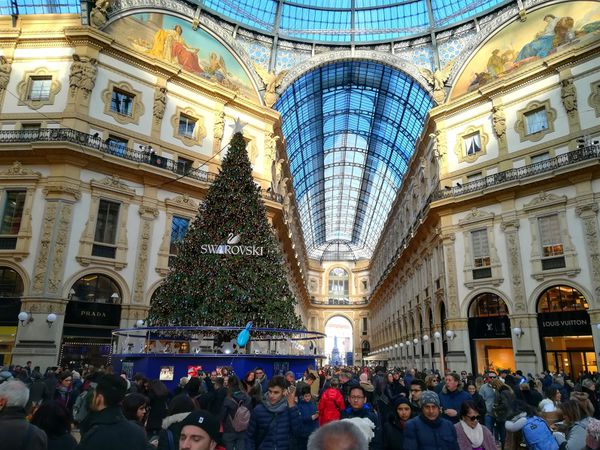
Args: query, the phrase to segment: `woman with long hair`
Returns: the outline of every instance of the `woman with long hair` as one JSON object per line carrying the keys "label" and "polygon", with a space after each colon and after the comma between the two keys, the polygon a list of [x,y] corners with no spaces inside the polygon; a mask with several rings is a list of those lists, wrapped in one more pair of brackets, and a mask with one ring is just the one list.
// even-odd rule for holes
{"label": "woman with long hair", "polygon": [[522,439],[518,439],[518,443],[514,444],[513,448],[519,449],[521,440],[530,448],[549,450],[558,450],[558,444],[545,420],[536,414],[536,410],[525,402],[521,400],[516,400],[513,405],[513,411],[512,416],[505,423],[505,430],[516,436],[520,433],[522,434]]}
{"label": "woman with long hair", "polygon": [[234,427],[234,419],[240,407],[246,408],[250,413],[252,406],[252,401],[250,397],[245,391],[239,378],[235,375],[230,375],[228,381],[227,393],[220,410],[220,420],[223,426],[223,440],[226,450],[243,450],[245,447],[245,438],[246,430],[237,431]]}
{"label": "woman with long hair", "polygon": [[557,432],[554,435],[561,449],[570,450],[586,450],[586,444],[587,426],[590,420],[589,411],[581,405],[580,401],[574,400],[568,400],[560,404],[560,409],[563,415],[563,421],[567,429],[565,433]]}
{"label": "woman with long hair", "polygon": [[487,428],[481,425],[482,416],[474,401],[466,401],[461,404],[459,413],[460,417],[460,421],[455,426],[457,434],[457,438],[460,450],[471,450],[475,449],[486,450],[496,450],[496,445],[491,431]]}
{"label": "woman with long hair", "polygon": [[245,391],[250,397],[252,401],[252,409],[258,404],[262,403],[262,389],[261,384],[257,382],[256,377],[254,371],[248,371],[242,381],[242,385]]}
{"label": "woman with long hair", "polygon": [[121,405],[124,416],[129,420],[143,427],[144,427],[148,409],[149,399],[142,394],[136,393],[131,393],[126,395]]}
{"label": "woman with long hair", "polygon": [[149,382],[148,394],[150,411],[147,418],[146,428],[149,438],[152,440],[157,437],[161,429],[162,420],[167,416],[167,404],[170,392],[166,386],[162,381],[156,379]]}

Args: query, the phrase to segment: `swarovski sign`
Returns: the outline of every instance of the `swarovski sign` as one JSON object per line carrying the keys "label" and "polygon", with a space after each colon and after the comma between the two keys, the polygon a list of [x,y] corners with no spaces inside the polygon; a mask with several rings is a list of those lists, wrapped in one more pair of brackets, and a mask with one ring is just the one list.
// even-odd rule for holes
{"label": "swarovski sign", "polygon": [[240,241],[240,235],[233,236],[233,233],[229,233],[226,244],[202,244],[200,248],[200,253],[205,254],[239,255],[244,256],[263,256],[264,248],[259,246],[249,245],[238,245]]}

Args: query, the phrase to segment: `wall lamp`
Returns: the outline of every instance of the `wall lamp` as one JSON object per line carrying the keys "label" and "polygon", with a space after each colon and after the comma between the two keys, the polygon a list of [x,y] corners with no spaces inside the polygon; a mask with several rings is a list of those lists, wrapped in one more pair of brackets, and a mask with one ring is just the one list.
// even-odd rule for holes
{"label": "wall lamp", "polygon": [[524,330],[520,327],[517,326],[512,329],[513,332],[516,337],[519,338],[525,334]]}
{"label": "wall lamp", "polygon": [[441,339],[442,336],[440,332],[439,331],[435,331],[433,335],[434,339],[438,340]]}
{"label": "wall lamp", "polygon": [[422,338],[423,342],[425,342],[429,341],[430,338],[429,337],[426,333]]}
{"label": "wall lamp", "polygon": [[49,328],[51,328],[54,323],[55,323],[57,319],[57,315],[54,313],[49,313],[46,319],[46,323],[47,323]]}
{"label": "wall lamp", "polygon": [[405,343],[408,348],[411,344],[412,343],[408,340],[407,339],[406,343]]}
{"label": "wall lamp", "polygon": [[25,311],[21,311],[18,315],[18,319],[21,323],[22,327],[34,321],[32,314]]}
{"label": "wall lamp", "polygon": [[138,319],[135,324],[135,327],[139,328],[144,326],[145,322],[144,320],[140,319]]}
{"label": "wall lamp", "polygon": [[67,297],[69,301],[72,300],[73,296],[76,294],[76,290],[75,292],[74,288],[71,288],[68,294],[68,297]]}
{"label": "wall lamp", "polygon": [[120,297],[118,293],[117,292],[113,292],[113,293],[110,297],[112,303],[119,303]]}
{"label": "wall lamp", "polygon": [[402,348],[404,347],[404,343],[401,342],[399,345],[401,349]]}
{"label": "wall lamp", "polygon": [[448,340],[452,340],[456,337],[456,333],[452,330],[447,330],[446,332],[446,336]]}
{"label": "wall lamp", "polygon": [[415,338],[414,337],[413,342],[416,346],[419,342],[419,339],[418,338]]}

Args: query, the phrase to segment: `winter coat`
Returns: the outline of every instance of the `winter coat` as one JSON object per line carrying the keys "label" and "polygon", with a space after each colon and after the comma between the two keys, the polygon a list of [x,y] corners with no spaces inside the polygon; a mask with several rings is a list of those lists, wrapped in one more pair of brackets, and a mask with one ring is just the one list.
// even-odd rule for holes
{"label": "winter coat", "polygon": [[232,398],[226,397],[223,402],[220,413],[220,420],[223,426],[223,433],[237,433],[233,427],[232,422],[239,405],[243,405],[250,410],[252,409],[252,401],[250,397],[246,392],[238,391],[234,393]]}
{"label": "winter coat", "polygon": [[357,410],[352,408],[348,408],[343,411],[341,415],[342,419],[358,417],[361,418],[367,418],[372,421],[375,426],[374,432],[374,436],[371,440],[369,444],[369,450],[379,450],[383,449],[383,440],[381,424],[378,417],[377,413],[373,410],[366,404],[362,408]]}
{"label": "winter coat", "polygon": [[[487,410],[485,401],[479,393],[475,392],[476,393],[472,395],[472,399],[476,406],[477,410],[477,411],[481,416],[481,417],[485,416]],[[456,410],[459,412],[460,414],[460,410]]]}
{"label": "winter coat", "polygon": [[329,388],[323,392],[318,406],[319,416],[319,424],[322,426],[332,421],[339,420],[341,415],[341,411],[345,409],[345,404],[342,395],[338,389],[334,388]]}
{"label": "winter coat", "polygon": [[[21,407],[10,407],[5,407],[0,413],[0,436],[1,448],[6,449],[21,449],[26,439],[30,440],[27,446],[27,450],[47,450],[47,437],[44,431],[35,426],[28,423],[25,417],[25,410]],[[27,439],[28,433],[30,434]]]}
{"label": "winter coat", "polygon": [[[289,407],[287,403],[287,399],[283,398],[281,401],[274,405],[270,405],[267,400],[256,406],[252,412],[250,422],[246,434],[246,450],[252,450],[256,449],[265,450],[277,449],[278,450],[288,450],[292,446],[291,441],[298,431],[300,427],[301,418],[300,413],[296,405]],[[262,443],[258,442],[262,436]]]}
{"label": "winter coat", "polygon": [[444,387],[439,395],[440,403],[443,410],[452,409],[456,411],[457,415],[453,417],[446,416],[445,413],[443,417],[451,421],[453,424],[458,422],[460,419],[459,415],[461,404],[465,401],[473,399],[469,393],[462,390],[462,383],[459,384],[456,390],[451,392]]}
{"label": "winter coat", "polygon": [[404,448],[403,441],[404,443],[404,428],[407,423],[401,424],[399,419],[396,414],[390,414],[387,421],[383,424],[383,432],[385,447],[384,445],[385,450],[403,450]]}
{"label": "winter coat", "polygon": [[[457,439],[460,450],[473,450],[472,444],[465,432],[460,422],[455,425],[457,435]],[[481,447],[484,450],[497,450],[497,448],[494,437],[489,429],[482,425],[481,424],[483,431],[483,441]]]}
{"label": "winter coat", "polygon": [[73,450],[77,447],[77,442],[73,436],[67,432],[59,436],[48,436],[48,443],[47,450]]}
{"label": "winter coat", "polygon": [[147,450],[147,443],[144,431],[141,427],[127,420],[124,416],[119,406],[105,408],[101,411],[91,412],[81,424],[82,438],[76,450]]}
{"label": "winter coat", "polygon": [[[177,450],[178,448],[179,437],[181,432],[181,422],[190,414],[189,411],[168,416],[162,420],[162,428],[159,433],[158,445],[156,450]],[[169,431],[170,431],[173,441],[174,448],[170,447],[169,440]]]}
{"label": "winter coat", "polygon": [[585,417],[579,421],[575,422],[567,432],[565,439],[560,438],[562,437],[557,437],[557,441],[561,449],[568,450],[586,450],[586,442],[587,426],[590,420],[590,417]]}
{"label": "winter coat", "polygon": [[313,400],[307,402],[302,399],[300,399],[297,405],[300,413],[301,419],[301,425],[298,431],[298,436],[304,438],[308,438],[312,432],[316,430],[319,424],[317,419],[313,420],[312,416],[317,413],[317,406]]}
{"label": "winter coat", "polygon": [[146,428],[149,437],[157,434],[161,428],[162,421],[167,415],[168,406],[167,405],[168,400],[167,396],[157,396],[151,391],[148,396],[150,401],[149,404],[149,413],[147,417]]}
{"label": "winter coat", "polygon": [[432,421],[421,415],[407,421],[404,433],[404,450],[460,450],[458,444],[456,431],[452,422],[440,416],[436,419]]}

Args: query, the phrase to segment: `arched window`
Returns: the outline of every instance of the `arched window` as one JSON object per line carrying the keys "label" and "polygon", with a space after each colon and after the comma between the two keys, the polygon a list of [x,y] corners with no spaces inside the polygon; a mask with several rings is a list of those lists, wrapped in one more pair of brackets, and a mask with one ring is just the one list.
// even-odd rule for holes
{"label": "arched window", "polygon": [[111,303],[116,304],[121,302],[122,295],[118,286],[110,277],[100,274],[89,274],[76,281],[69,292],[69,301],[78,301],[102,303]]}
{"label": "arched window", "polygon": [[470,307],[469,317],[491,317],[504,316],[508,315],[508,310],[506,304],[498,295],[491,293],[483,293],[474,298]]}
{"label": "arched window", "polygon": [[9,326],[16,325],[18,321],[17,317],[21,308],[21,298],[24,289],[23,282],[19,274],[9,267],[0,267],[0,325]]}
{"label": "arched window", "polygon": [[585,297],[576,289],[572,287],[563,285],[553,286],[542,293],[538,300],[538,312],[542,313],[551,312],[580,311],[588,309],[588,303]]}
{"label": "arched window", "polygon": [[329,273],[329,293],[328,291],[329,298],[338,299],[348,298],[349,292],[349,276],[347,271],[339,267],[337,267],[332,269]]}
{"label": "arched window", "polygon": [[369,355],[370,351],[370,343],[367,341],[363,341],[362,344],[361,348],[362,356],[365,357]]}

